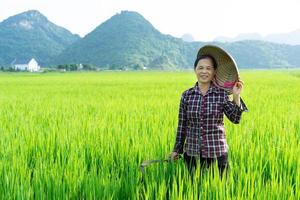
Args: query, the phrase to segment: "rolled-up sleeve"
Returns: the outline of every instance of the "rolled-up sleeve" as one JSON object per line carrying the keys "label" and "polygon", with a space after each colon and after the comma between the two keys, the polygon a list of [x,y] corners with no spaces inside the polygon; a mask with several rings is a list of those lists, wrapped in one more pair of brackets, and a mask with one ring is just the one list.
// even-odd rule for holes
{"label": "rolled-up sleeve", "polygon": [[187,106],[185,96],[186,95],[182,94],[180,102],[178,118],[178,123],[176,140],[173,151],[177,152],[178,153],[182,153],[183,151],[183,146],[185,141],[186,135],[187,117]]}
{"label": "rolled-up sleeve", "polygon": [[236,105],[234,102],[230,101],[228,96],[226,94],[226,98],[224,108],[224,112],[228,119],[233,123],[237,124],[239,123],[243,112],[247,112],[248,110],[243,100],[241,98],[240,101],[241,106]]}

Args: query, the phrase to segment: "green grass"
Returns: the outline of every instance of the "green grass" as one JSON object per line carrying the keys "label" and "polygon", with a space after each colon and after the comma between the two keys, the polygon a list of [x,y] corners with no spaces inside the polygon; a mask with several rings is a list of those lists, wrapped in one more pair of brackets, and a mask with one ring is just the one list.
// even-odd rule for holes
{"label": "green grass", "polygon": [[51,73],[41,74],[19,73],[0,73],[0,199],[167,199],[197,199],[200,195],[200,199],[300,199],[300,175],[300,111],[300,73],[296,71],[242,71],[241,76],[245,84],[242,96],[249,109],[249,113],[244,113],[240,125],[231,124],[226,118],[227,140],[230,148],[229,156],[231,169],[228,178],[222,181],[210,172],[196,176],[196,182],[191,183],[182,159],[175,163],[154,164],[145,169],[145,182],[141,182],[140,164],[143,160],[165,158],[173,148],[176,132],[179,101],[182,92],[196,82],[193,72],[115,72],[87,73]]}

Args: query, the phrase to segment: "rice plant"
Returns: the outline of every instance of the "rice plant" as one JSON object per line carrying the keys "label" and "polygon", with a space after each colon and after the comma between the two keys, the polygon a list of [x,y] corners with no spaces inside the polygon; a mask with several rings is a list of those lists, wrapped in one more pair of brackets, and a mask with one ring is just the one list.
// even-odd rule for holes
{"label": "rice plant", "polygon": [[241,71],[241,77],[245,83],[242,96],[249,109],[249,113],[244,113],[240,125],[235,125],[225,120],[226,133],[229,149],[230,170],[227,178],[220,180],[216,175],[216,167],[204,172],[197,171],[194,182],[190,178],[182,160],[175,162],[149,165],[145,170],[143,182],[140,164],[145,160],[166,158],[173,148],[176,134],[179,101],[182,91],[193,86],[196,80],[192,71],[182,72],[146,72],[48,73],[42,74],[18,73],[0,73],[0,199],[212,199],[300,199],[300,157],[300,103],[300,80],[299,71]]}

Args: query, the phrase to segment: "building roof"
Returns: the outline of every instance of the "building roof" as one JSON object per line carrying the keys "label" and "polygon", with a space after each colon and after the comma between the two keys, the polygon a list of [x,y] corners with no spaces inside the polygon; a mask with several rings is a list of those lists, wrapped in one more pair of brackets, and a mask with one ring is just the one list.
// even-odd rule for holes
{"label": "building roof", "polygon": [[20,58],[13,60],[11,63],[11,65],[21,65],[28,64],[31,60],[32,59],[33,59],[37,62],[35,58],[25,58],[27,59],[21,58]]}

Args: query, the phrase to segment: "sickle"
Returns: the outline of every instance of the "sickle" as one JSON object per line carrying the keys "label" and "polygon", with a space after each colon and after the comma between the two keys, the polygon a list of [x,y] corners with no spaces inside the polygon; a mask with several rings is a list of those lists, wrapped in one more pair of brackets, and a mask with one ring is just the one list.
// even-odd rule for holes
{"label": "sickle", "polygon": [[145,168],[146,167],[154,163],[158,163],[169,162],[173,161],[170,159],[165,159],[161,160],[147,160],[142,163],[140,167],[141,167],[141,171],[144,176]]}

